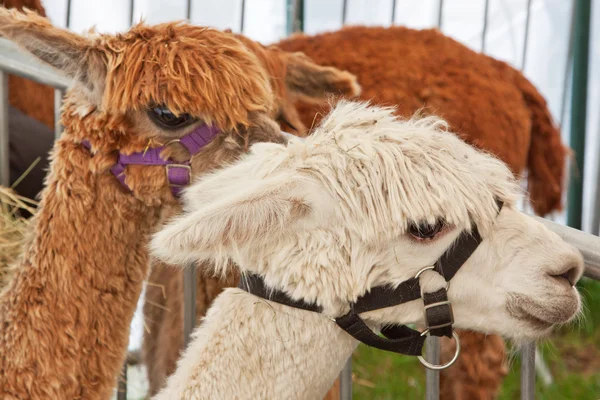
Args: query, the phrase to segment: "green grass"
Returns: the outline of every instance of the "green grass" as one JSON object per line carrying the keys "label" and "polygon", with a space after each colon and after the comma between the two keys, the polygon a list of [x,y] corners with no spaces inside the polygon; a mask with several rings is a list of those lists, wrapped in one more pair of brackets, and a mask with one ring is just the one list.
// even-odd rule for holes
{"label": "green grass", "polygon": [[[539,346],[542,354],[552,373],[554,384],[544,387],[538,378],[536,382],[536,399],[545,400],[600,400],[600,283],[585,279],[578,286],[583,297],[584,307],[583,318],[559,330],[550,338]],[[415,357],[401,356],[360,345],[353,357],[353,372],[354,376],[353,393],[354,399],[384,400],[393,399],[423,399],[425,395],[425,376],[424,369]],[[520,362],[518,354],[512,357],[509,375],[505,378],[498,400],[518,399],[520,392],[519,376]]]}

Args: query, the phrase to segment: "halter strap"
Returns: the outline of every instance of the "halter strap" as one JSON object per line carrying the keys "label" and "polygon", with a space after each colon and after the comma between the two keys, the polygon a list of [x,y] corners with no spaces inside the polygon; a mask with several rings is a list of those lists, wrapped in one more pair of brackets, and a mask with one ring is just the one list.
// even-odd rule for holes
{"label": "halter strap", "polygon": [[[172,160],[164,159],[160,155],[167,145],[129,154],[119,153],[117,161],[115,165],[111,167],[111,171],[122,185],[131,190],[125,181],[126,177],[126,165],[146,165],[165,166],[167,178],[173,194],[178,197],[183,188],[191,183],[191,178],[191,158],[215,138],[220,131],[215,127],[207,125],[202,125],[183,137],[172,141],[169,143],[178,142],[186,148],[190,154],[190,160],[182,162],[176,162]],[[87,140],[82,143],[90,150],[91,146]]]}
{"label": "halter strap", "polygon": [[[449,283],[456,273],[475,251],[483,239],[475,226],[470,232],[464,231],[453,244],[443,254],[432,267],[425,267],[414,277],[400,283],[397,287],[379,286],[373,288],[350,305],[350,312],[335,319],[336,324],[342,329],[359,341],[369,346],[384,350],[407,355],[420,356],[426,335],[453,337],[452,325],[454,321],[452,306],[447,297],[447,286],[432,293],[421,293],[419,278],[421,272],[430,269],[440,274]],[[422,333],[403,325],[384,326],[381,330],[383,337],[374,333],[358,314],[410,302],[422,298],[424,303],[424,319],[426,323],[426,330]],[[251,273],[245,273],[240,281],[239,287],[244,290],[259,297],[288,306],[318,313],[323,311],[319,305],[292,299],[283,291],[268,287],[261,276]],[[502,201],[497,201],[499,213],[503,205]]]}

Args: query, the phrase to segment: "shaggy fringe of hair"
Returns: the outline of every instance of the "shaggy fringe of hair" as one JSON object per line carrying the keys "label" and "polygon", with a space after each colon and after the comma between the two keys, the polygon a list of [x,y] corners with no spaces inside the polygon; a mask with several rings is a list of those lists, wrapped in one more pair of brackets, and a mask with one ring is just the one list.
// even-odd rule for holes
{"label": "shaggy fringe of hair", "polygon": [[298,152],[307,152],[301,170],[314,176],[339,199],[344,214],[356,221],[371,219],[368,223],[357,224],[364,239],[384,233],[394,235],[404,232],[409,223],[423,221],[434,223],[438,217],[443,217],[449,223],[469,229],[471,220],[483,231],[490,228],[497,214],[496,197],[508,204],[514,204],[521,192],[511,172],[501,161],[463,145],[457,136],[448,134],[446,122],[436,116],[422,117],[418,115],[404,121],[394,115],[395,109],[391,107],[375,107],[366,102],[360,103],[341,100],[304,144],[292,138],[290,146],[296,147]]}

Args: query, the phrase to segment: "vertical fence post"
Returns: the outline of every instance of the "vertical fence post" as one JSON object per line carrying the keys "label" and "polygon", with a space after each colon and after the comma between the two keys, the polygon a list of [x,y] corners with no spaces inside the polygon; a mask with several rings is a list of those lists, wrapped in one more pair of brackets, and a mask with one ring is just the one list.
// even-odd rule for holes
{"label": "vertical fence post", "polygon": [[535,362],[536,344],[533,342],[527,344],[521,351],[521,374],[520,378],[521,382],[521,400],[535,400],[535,381],[536,377]]}
{"label": "vertical fence post", "polygon": [[589,44],[591,0],[577,0],[575,10],[575,23],[573,40],[574,52],[571,106],[571,118],[570,145],[575,154],[575,166],[571,170],[571,178],[568,195],[568,203],[567,222],[569,226],[581,230],[582,222],[582,211],[585,145],[587,105],[588,70],[589,56]]}
{"label": "vertical fence post", "polygon": [[302,32],[304,27],[304,0],[287,0],[287,20],[286,27],[287,35],[297,32]]}
{"label": "vertical fence post", "polygon": [[482,29],[481,48],[481,53],[485,53],[486,40],[487,36],[487,31],[489,20],[489,4],[490,0],[485,0],[484,15],[483,25]]}
{"label": "vertical fence post", "polygon": [[133,26],[134,16],[134,14],[135,0],[130,0],[129,9],[129,25],[130,27]]}
{"label": "vertical fence post", "polygon": [[567,56],[565,64],[565,68],[563,76],[563,82],[560,113],[559,122],[561,131],[565,130],[564,129],[565,114],[567,101],[567,93],[570,80],[572,64],[573,52],[573,45],[575,13],[576,0],[572,0],[571,15],[569,31],[568,45],[567,50]]}
{"label": "vertical fence post", "polygon": [[71,10],[72,2],[71,0],[67,0],[66,9],[66,21],[65,25],[68,30],[70,28],[71,14]]}
{"label": "vertical fence post", "polygon": [[192,263],[193,264],[187,266],[183,271],[184,287],[184,348],[188,345],[190,340],[190,336],[195,327],[196,321],[196,279],[197,281],[196,265]]}
{"label": "vertical fence post", "polygon": [[347,0],[343,0],[342,5],[342,26],[346,24],[347,16]]}
{"label": "vertical fence post", "polygon": [[186,16],[187,22],[190,22],[191,20],[191,0],[187,0],[186,3]]}
{"label": "vertical fence post", "polygon": [[525,26],[524,41],[522,55],[521,71],[524,71],[526,63],[526,59],[528,47],[530,20],[531,8],[532,0],[527,0],[526,19]]}
{"label": "vertical fence post", "polygon": [[245,0],[241,0],[241,8],[240,27],[240,33],[243,34],[245,26],[244,27],[245,21],[245,16],[246,2]]}
{"label": "vertical fence post", "polygon": [[0,70],[0,185],[10,186],[9,140],[9,123],[8,118],[9,114],[8,109],[9,105],[8,98],[8,74]]}
{"label": "vertical fence post", "polygon": [[339,376],[340,382],[340,400],[352,400],[352,356],[350,356],[347,361]]}
{"label": "vertical fence post", "polygon": [[443,17],[444,0],[439,0],[438,2],[439,8],[438,7],[437,26],[440,31],[442,27]]}
{"label": "vertical fence post", "polygon": [[[440,372],[437,370],[426,369],[426,400],[439,400],[440,392]],[[425,357],[428,362],[434,364],[440,364],[440,341],[438,337],[432,336],[428,336],[426,340],[426,355]]]}
{"label": "vertical fence post", "polygon": [[118,382],[117,400],[127,400],[127,371],[128,365],[126,360],[123,365],[121,375]]}

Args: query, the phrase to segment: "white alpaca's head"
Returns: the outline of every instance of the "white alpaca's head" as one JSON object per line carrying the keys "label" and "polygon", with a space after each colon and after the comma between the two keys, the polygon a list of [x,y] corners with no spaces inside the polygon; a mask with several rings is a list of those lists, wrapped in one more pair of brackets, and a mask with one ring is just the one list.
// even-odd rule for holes
{"label": "white alpaca's head", "polygon": [[[460,234],[475,224],[484,240],[450,282],[448,296],[453,306],[456,326],[518,338],[532,338],[549,333],[553,325],[570,321],[580,309],[579,295],[573,287],[583,270],[582,257],[577,251],[539,223],[514,209],[520,193],[511,173],[501,161],[469,146],[446,130],[445,122],[432,117],[402,121],[393,116],[393,109],[368,106],[364,103],[340,102],[307,140],[293,139],[286,145],[268,143],[254,145],[250,154],[242,160],[199,181],[185,192],[186,212],[153,237],[152,248],[156,256],[174,264],[201,259],[214,260],[217,270],[222,270],[231,258],[242,270],[261,274],[269,286],[284,291],[293,298],[318,303],[330,317],[338,317],[348,312],[348,305],[377,285],[396,285],[412,277],[425,266],[431,265],[450,247]],[[416,300],[401,305],[365,313],[362,317],[374,324],[423,322],[423,300]],[[432,293],[446,284],[436,272],[427,271],[420,277],[422,290]],[[498,215],[497,198],[505,205]]]}

